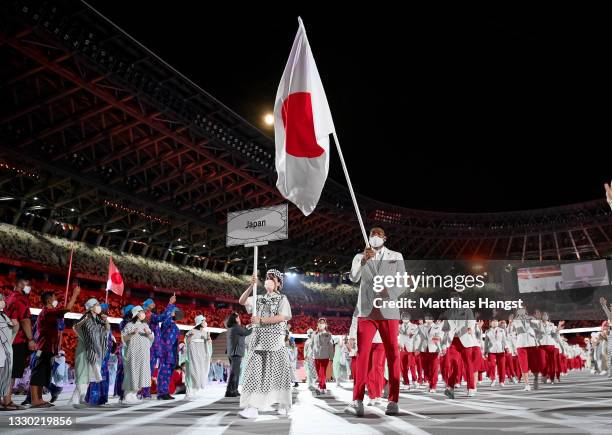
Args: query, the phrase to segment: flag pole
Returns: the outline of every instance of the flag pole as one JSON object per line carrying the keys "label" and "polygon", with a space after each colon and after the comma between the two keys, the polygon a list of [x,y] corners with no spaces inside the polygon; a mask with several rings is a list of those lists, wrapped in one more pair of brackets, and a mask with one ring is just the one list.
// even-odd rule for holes
{"label": "flag pole", "polygon": [[335,131],[332,133],[336,146],[337,150],[343,170],[348,186],[351,197],[355,210],[362,234],[365,243],[368,248],[370,246],[369,241],[357,202],[356,198],[349,175],[336,132]]}
{"label": "flag pole", "polygon": [[71,275],[72,266],[73,254],[73,249],[71,249],[70,254],[69,263],[69,267],[67,280],[65,294],[64,306],[66,306],[69,287]]}
{"label": "flag pole", "polygon": [[[253,316],[257,316],[257,280],[255,280],[253,287]],[[257,276],[258,266],[258,246],[256,243],[254,247],[254,254],[253,273],[256,277]]]}

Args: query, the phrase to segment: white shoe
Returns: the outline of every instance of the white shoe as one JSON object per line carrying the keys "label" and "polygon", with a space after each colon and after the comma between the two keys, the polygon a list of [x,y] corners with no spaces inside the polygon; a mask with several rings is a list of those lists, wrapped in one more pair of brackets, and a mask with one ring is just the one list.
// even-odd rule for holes
{"label": "white shoe", "polygon": [[496,386],[497,382],[497,380],[494,380],[492,381],[490,386],[492,387]]}
{"label": "white shoe", "polygon": [[129,393],[127,394],[126,394],[124,399],[122,402],[122,404],[131,405],[142,403],[142,401],[138,399],[137,395],[134,393]]}
{"label": "white shoe", "polygon": [[254,419],[258,417],[258,409],[253,407],[248,407],[238,413],[239,416],[246,419]]}
{"label": "white shoe", "polygon": [[434,388],[430,388],[429,391],[429,393],[436,393],[436,389]]}
{"label": "white shoe", "polygon": [[501,388],[505,387],[505,383],[504,382],[500,382],[499,385]]}
{"label": "white shoe", "polygon": [[527,383],[523,389],[523,391],[531,391],[531,386],[528,384]]}
{"label": "white shoe", "polygon": [[603,370],[605,371],[601,371],[599,374],[599,375],[603,375],[602,376],[607,374],[607,371]]}
{"label": "white shoe", "polygon": [[473,397],[476,396],[477,390],[475,389],[469,389],[468,392],[467,396],[469,397]]}
{"label": "white shoe", "polygon": [[287,416],[288,412],[288,410],[284,407],[279,407],[277,410],[277,414],[281,416]]}
{"label": "white shoe", "polygon": [[514,384],[518,384],[518,380],[515,376],[513,379],[512,377],[512,381]]}
{"label": "white shoe", "polygon": [[364,414],[364,410],[363,401],[359,400],[356,400],[345,408],[344,412],[350,414],[355,415],[358,417],[362,417]]}

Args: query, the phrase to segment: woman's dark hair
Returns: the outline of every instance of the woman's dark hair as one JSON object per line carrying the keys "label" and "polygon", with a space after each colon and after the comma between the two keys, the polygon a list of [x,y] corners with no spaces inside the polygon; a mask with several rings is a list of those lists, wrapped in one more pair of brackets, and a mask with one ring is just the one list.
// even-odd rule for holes
{"label": "woman's dark hair", "polygon": [[238,313],[234,312],[235,313],[232,313],[226,318],[225,323],[226,328],[230,328],[236,325],[237,323],[237,318],[239,317]]}
{"label": "woman's dark hair", "polygon": [[137,314],[136,316],[134,316],[131,320],[132,323],[136,323],[139,319]]}
{"label": "woman's dark hair", "polygon": [[52,291],[46,291],[41,294],[41,301],[44,307],[45,306],[46,306],[49,300],[54,296],[54,292]]}

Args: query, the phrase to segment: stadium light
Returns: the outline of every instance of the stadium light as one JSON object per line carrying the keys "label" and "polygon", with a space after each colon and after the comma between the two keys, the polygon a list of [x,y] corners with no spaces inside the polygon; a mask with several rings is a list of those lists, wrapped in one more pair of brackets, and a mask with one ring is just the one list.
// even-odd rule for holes
{"label": "stadium light", "polygon": [[269,113],[264,116],[264,121],[266,125],[271,126],[274,124],[274,116],[271,114]]}

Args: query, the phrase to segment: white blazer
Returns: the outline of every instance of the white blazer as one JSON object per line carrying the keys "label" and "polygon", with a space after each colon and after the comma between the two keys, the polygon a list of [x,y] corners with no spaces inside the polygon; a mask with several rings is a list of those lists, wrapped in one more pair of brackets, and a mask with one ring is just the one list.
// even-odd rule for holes
{"label": "white blazer", "polygon": [[418,325],[410,322],[406,323],[401,323],[399,329],[399,344],[402,351],[411,352],[415,352],[415,339],[418,332]]}
{"label": "white blazer", "polygon": [[503,353],[508,346],[505,331],[499,327],[490,328],[486,331],[484,335],[485,343],[485,353]]}
{"label": "white blazer", "polygon": [[[395,277],[399,273],[401,277],[406,272],[403,257],[401,253],[382,247],[375,258],[371,259],[364,265],[360,264],[364,253],[359,253],[354,257],[349,277],[351,281],[360,283],[356,312],[357,317],[369,317],[374,307],[374,298],[382,298],[381,293],[374,291],[374,276],[391,276]],[[395,286],[387,287],[388,298],[383,298],[383,301],[397,301],[399,297],[408,288]],[[400,314],[399,307],[384,307],[379,309],[383,319],[400,319]]]}
{"label": "white blazer", "polygon": [[557,328],[552,322],[546,322],[542,321],[538,326],[537,332],[537,336],[540,345],[553,345],[558,346],[558,341],[557,343],[556,336],[558,335]]}
{"label": "white blazer", "polygon": [[464,347],[480,347],[480,343],[476,336],[476,322],[472,310],[468,308],[468,309],[449,310],[446,315],[446,320],[444,322],[443,330],[448,331],[451,342],[454,337],[458,337]]}
{"label": "white blazer", "polygon": [[[441,351],[441,344],[443,337],[443,332],[440,324],[432,323],[431,325],[423,324],[418,326],[418,333],[415,340],[415,349],[420,352],[437,352]],[[434,338],[439,338],[435,342]]]}
{"label": "white blazer", "polygon": [[537,345],[536,333],[533,327],[537,327],[537,320],[530,316],[525,316],[521,317],[518,317],[513,320],[511,327],[516,335],[516,347],[519,348],[533,347]]}

